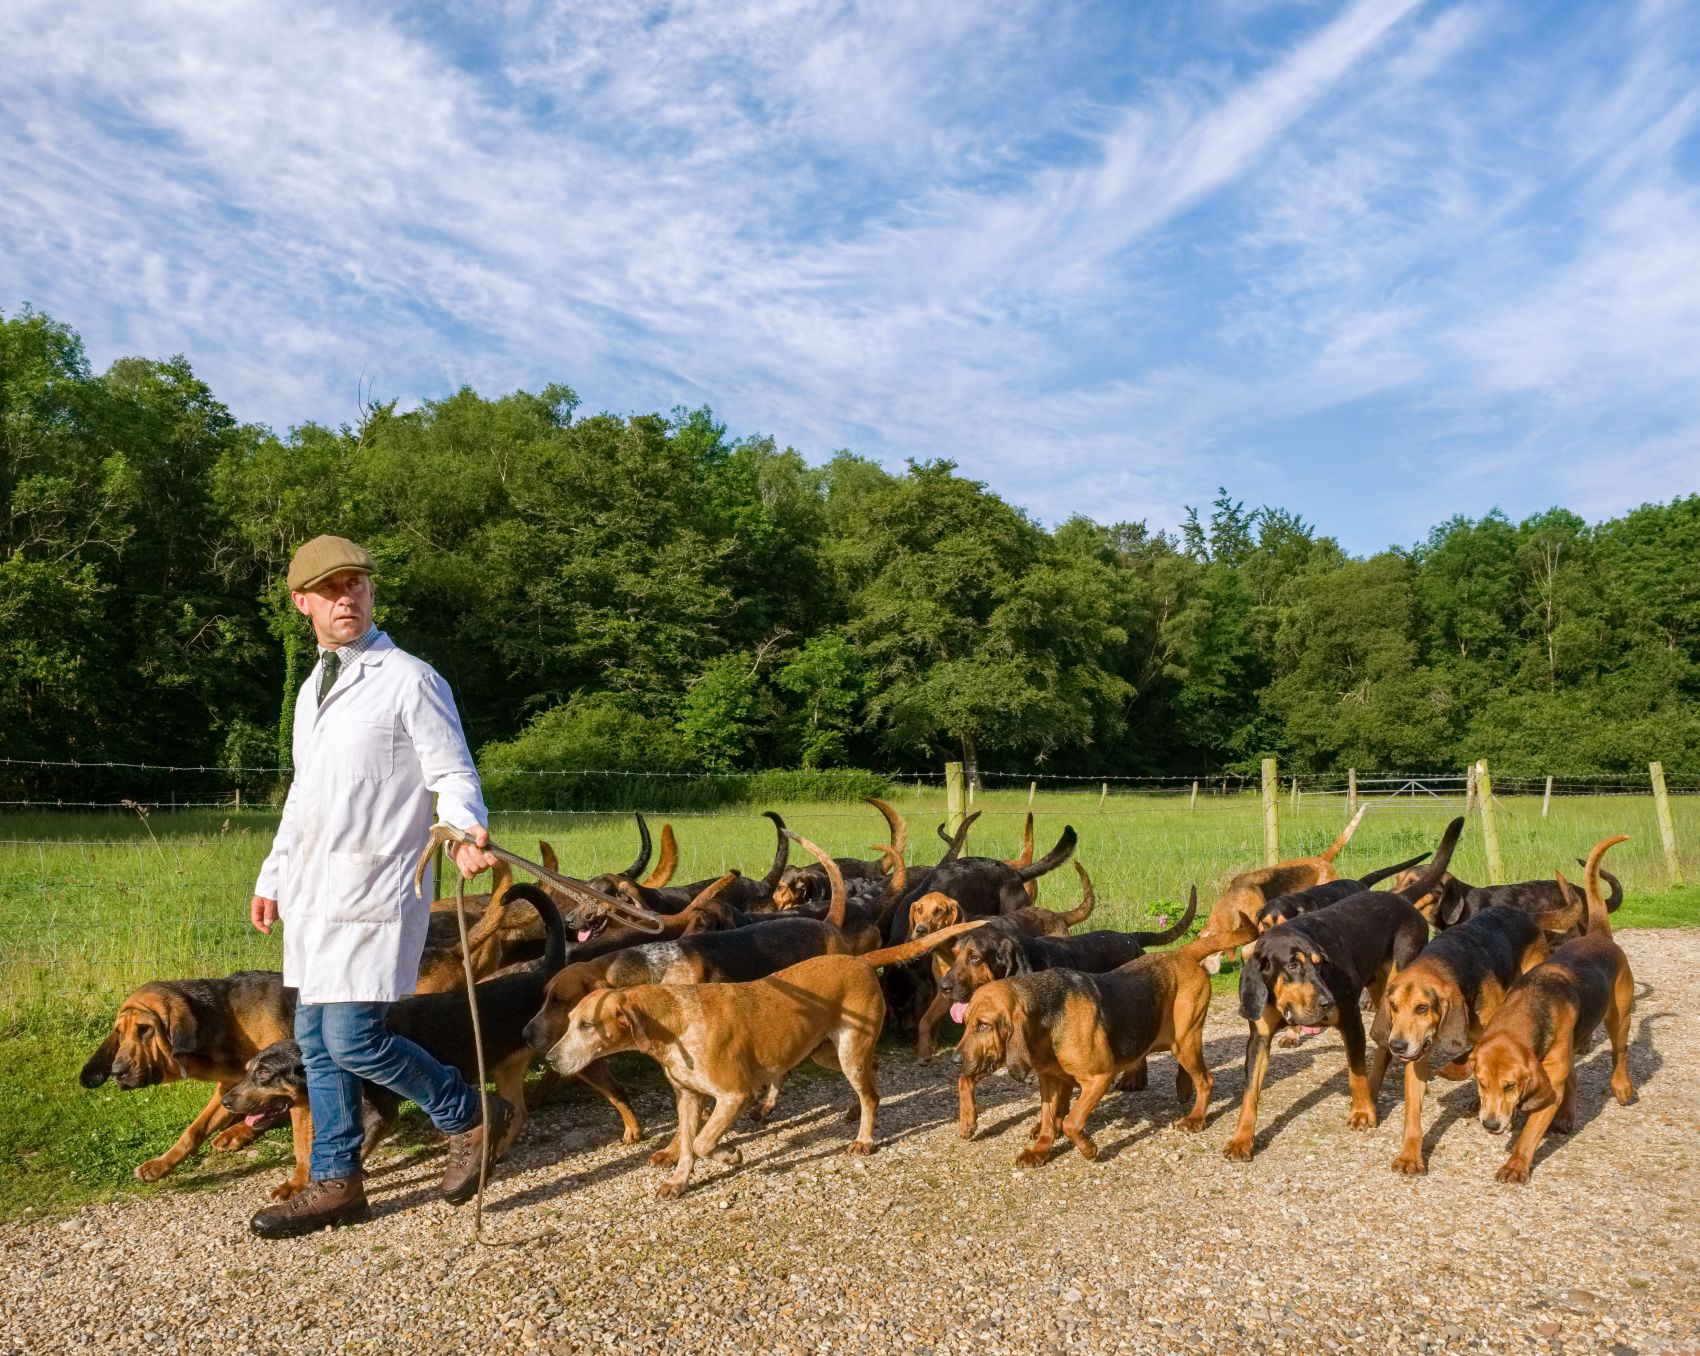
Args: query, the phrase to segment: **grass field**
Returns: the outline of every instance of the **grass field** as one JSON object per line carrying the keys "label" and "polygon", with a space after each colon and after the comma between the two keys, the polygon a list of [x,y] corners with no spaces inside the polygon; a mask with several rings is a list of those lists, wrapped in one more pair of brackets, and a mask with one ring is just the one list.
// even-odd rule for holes
{"label": "grass field", "polygon": [[[285,1136],[236,1158],[204,1155],[158,1186],[143,1187],[130,1176],[132,1165],[168,1145],[205,1099],[204,1085],[176,1085],[127,1094],[79,1089],[75,1073],[103,1033],[117,997],[144,980],[280,966],[281,944],[249,928],[246,903],[276,822],[271,813],[186,811],[149,817],[78,812],[0,816],[0,1122],[0,1219],[27,1208],[53,1210],[120,1192],[184,1189],[246,1171],[270,1173],[288,1150]],[[1261,814],[1256,795],[1202,797],[1192,810],[1184,793],[1112,793],[1104,802],[1095,792],[1041,793],[1034,802],[1040,853],[1071,823],[1099,893],[1095,926],[1140,926],[1156,912],[1171,912],[1195,881],[1206,904],[1227,877],[1262,861]],[[1630,833],[1607,861],[1627,887],[1618,926],[1700,926],[1700,887],[1671,890],[1650,796],[1557,797],[1543,820],[1538,797],[1499,799],[1497,813],[1507,879],[1528,879],[1573,866],[1601,836]],[[629,815],[495,814],[496,839],[528,856],[540,836],[554,843],[567,870],[584,875],[625,866],[637,843]],[[680,881],[712,876],[729,866],[760,873],[772,857],[773,829],[753,811],[672,817],[681,844]],[[1343,872],[1365,871],[1431,848],[1458,804],[1427,798],[1379,801],[1339,861]],[[878,814],[863,805],[776,805],[793,827],[836,854],[860,855],[886,835]],[[1282,855],[1317,851],[1332,841],[1347,818],[1341,797],[1309,795],[1294,814],[1285,795],[1280,804]],[[1025,791],[982,795],[969,852],[1007,857],[1018,850]],[[935,861],[944,798],[937,787],[900,787],[893,798],[910,822],[911,860]],[[1685,880],[1700,880],[1700,797],[1677,797],[1673,806]],[[1474,882],[1488,879],[1479,819],[1469,825],[1453,864],[1456,874]],[[1068,907],[1079,897],[1072,871],[1066,870],[1042,887],[1041,902]]]}

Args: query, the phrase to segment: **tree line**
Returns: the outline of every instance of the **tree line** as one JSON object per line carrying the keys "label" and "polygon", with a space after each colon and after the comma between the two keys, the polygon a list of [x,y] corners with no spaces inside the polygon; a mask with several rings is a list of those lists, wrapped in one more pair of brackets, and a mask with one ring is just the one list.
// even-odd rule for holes
{"label": "tree line", "polygon": [[[934,767],[947,756],[987,769],[1184,775],[1249,771],[1268,753],[1296,771],[1446,769],[1486,756],[1504,773],[1639,772],[1655,756],[1674,771],[1700,774],[1700,495],[1649,505],[1597,525],[1562,507],[1514,523],[1499,512],[1438,523],[1421,542],[1358,559],[1290,510],[1246,506],[1225,492],[1172,533],[1077,516],[1050,530],[944,460],[914,458],[899,474],[846,450],[817,467],[768,436],[733,437],[707,408],[640,415],[587,414],[564,384],[488,398],[468,388],[410,411],[371,401],[344,427],[305,423],[282,433],[236,420],[183,359],[124,358],[95,374],[73,329],[28,309],[0,321],[0,693],[9,758],[266,766],[287,762],[289,701],[313,661],[313,645],[282,584],[293,547],[322,530],[360,539],[379,561],[379,624],[453,683],[473,746],[489,768],[587,767],[653,771]],[[0,786],[66,795],[60,774],[0,767]]]}

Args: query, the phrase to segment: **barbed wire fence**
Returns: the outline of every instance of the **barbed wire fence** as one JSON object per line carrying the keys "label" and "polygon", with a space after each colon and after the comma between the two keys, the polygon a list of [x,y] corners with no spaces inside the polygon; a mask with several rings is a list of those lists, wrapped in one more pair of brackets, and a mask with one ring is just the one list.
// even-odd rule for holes
{"label": "barbed wire fence", "polygon": [[[1607,834],[1631,834],[1607,863],[1632,894],[1655,894],[1700,878],[1700,777],[1668,777],[1657,796],[1653,778],[1614,773],[1492,778],[1484,796],[1476,766],[1466,770],[1365,775],[1322,773],[1264,777],[1221,773],[1168,777],[1032,771],[984,771],[971,785],[941,767],[869,777],[908,820],[911,862],[932,863],[942,849],[935,832],[954,812],[980,814],[969,838],[969,854],[1015,857],[1026,813],[1035,815],[1036,852],[1043,855],[1072,824],[1100,903],[1092,926],[1142,926],[1171,915],[1196,883],[1205,905],[1229,876],[1266,860],[1273,809],[1274,843],[1283,857],[1321,851],[1360,805],[1369,810],[1339,864],[1343,873],[1364,872],[1431,848],[1448,819],[1467,812],[1470,822],[1452,869],[1471,882],[1549,877],[1556,868],[1580,876],[1575,861]],[[28,772],[27,793],[0,798],[0,1022],[100,1015],[137,982],[281,966],[281,943],[250,928],[247,902],[276,826],[282,769],[138,763],[0,760],[0,779],[17,789]],[[775,851],[773,828],[758,811],[778,809],[790,825],[836,855],[866,856],[890,835],[879,815],[853,797],[761,799],[762,774],[666,773],[566,768],[504,773],[505,782],[488,780],[494,836],[516,848],[548,839],[568,872],[584,875],[625,867],[637,849],[631,810],[642,809],[654,832],[673,821],[682,852],[677,882],[713,877],[729,867],[762,874]],[[1074,873],[1066,868],[1041,882],[1041,902],[1071,908],[1081,895]],[[603,785],[621,809],[587,807],[585,789]],[[1494,867],[1485,842],[1490,823],[1498,842]],[[505,797],[524,778],[533,791]]]}

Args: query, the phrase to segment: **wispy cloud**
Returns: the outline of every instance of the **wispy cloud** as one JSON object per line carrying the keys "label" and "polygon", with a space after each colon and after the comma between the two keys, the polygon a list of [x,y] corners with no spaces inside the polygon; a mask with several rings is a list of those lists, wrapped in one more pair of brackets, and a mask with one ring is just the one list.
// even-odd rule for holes
{"label": "wispy cloud", "polygon": [[[495,0],[454,14],[323,1],[309,8],[162,0],[128,8],[24,1],[0,13],[0,307],[31,301],[83,329],[96,358],[182,350],[240,415],[275,423],[349,418],[361,377],[403,400],[567,379],[596,407],[645,409],[708,401],[740,432],[767,431],[817,457],[843,445],[886,458],[946,455],[1051,520],[1077,510],[1170,523],[1217,484],[1297,507],[1362,550],[1411,537],[1446,512],[1531,508],[1588,489],[1599,512],[1700,485],[1693,359],[1700,336],[1699,53],[1680,5],[1538,13],[1501,2],[1367,0],[1345,5],[1201,5],[1163,14],[1020,3],[991,7],[741,0],[711,4]],[[1622,466],[1605,493],[1587,470],[1604,451]]]}

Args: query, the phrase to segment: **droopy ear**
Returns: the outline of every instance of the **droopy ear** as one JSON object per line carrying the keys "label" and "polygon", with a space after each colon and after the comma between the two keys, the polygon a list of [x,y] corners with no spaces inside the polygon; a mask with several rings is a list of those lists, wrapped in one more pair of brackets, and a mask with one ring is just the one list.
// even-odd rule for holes
{"label": "droopy ear", "polygon": [[1031,973],[1031,967],[1026,952],[1014,937],[1002,936],[994,939],[991,946],[995,947],[999,972],[1005,976]]}
{"label": "droopy ear", "polygon": [[1534,1081],[1526,1092],[1520,1108],[1526,1112],[1539,1110],[1551,1105],[1556,1101],[1556,1093],[1541,1063],[1537,1059],[1534,1063]]}
{"label": "droopy ear", "polygon": [[1465,901],[1462,894],[1449,891],[1442,898],[1440,910],[1440,922],[1445,927],[1455,926],[1461,921],[1465,906]]}
{"label": "droopy ear", "polygon": [[80,1072],[79,1081],[84,1088],[100,1087],[110,1076],[113,1062],[121,1040],[115,1028],[109,1033],[104,1041]]}
{"label": "droopy ear", "polygon": [[198,1018],[191,1006],[181,998],[175,996],[169,1006],[168,1029],[170,1051],[174,1059],[197,1052],[200,1047],[200,1027]]}
{"label": "droopy ear", "polygon": [[1017,1007],[1006,1015],[1000,1015],[996,1024],[1001,1034],[1005,1034],[1005,1066],[1010,1075],[1017,1078],[1025,1078],[1032,1073],[1031,1055],[1026,1042],[1025,1031],[1025,1014]]}
{"label": "droopy ear", "polygon": [[1430,1067],[1436,1069],[1464,1058],[1470,1050],[1467,1006],[1460,995],[1455,994],[1438,999],[1444,1004],[1444,1012],[1430,1051]]}
{"label": "droopy ear", "polygon": [[1269,1004],[1269,993],[1264,974],[1264,959],[1261,949],[1247,956],[1240,975],[1239,992],[1239,1003],[1240,1013],[1246,1020],[1255,1022],[1261,1018]]}
{"label": "droopy ear", "polygon": [[653,1057],[655,1049],[642,1013],[627,999],[623,998],[616,1005],[617,1021],[629,1033],[635,1049],[639,1052]]}

